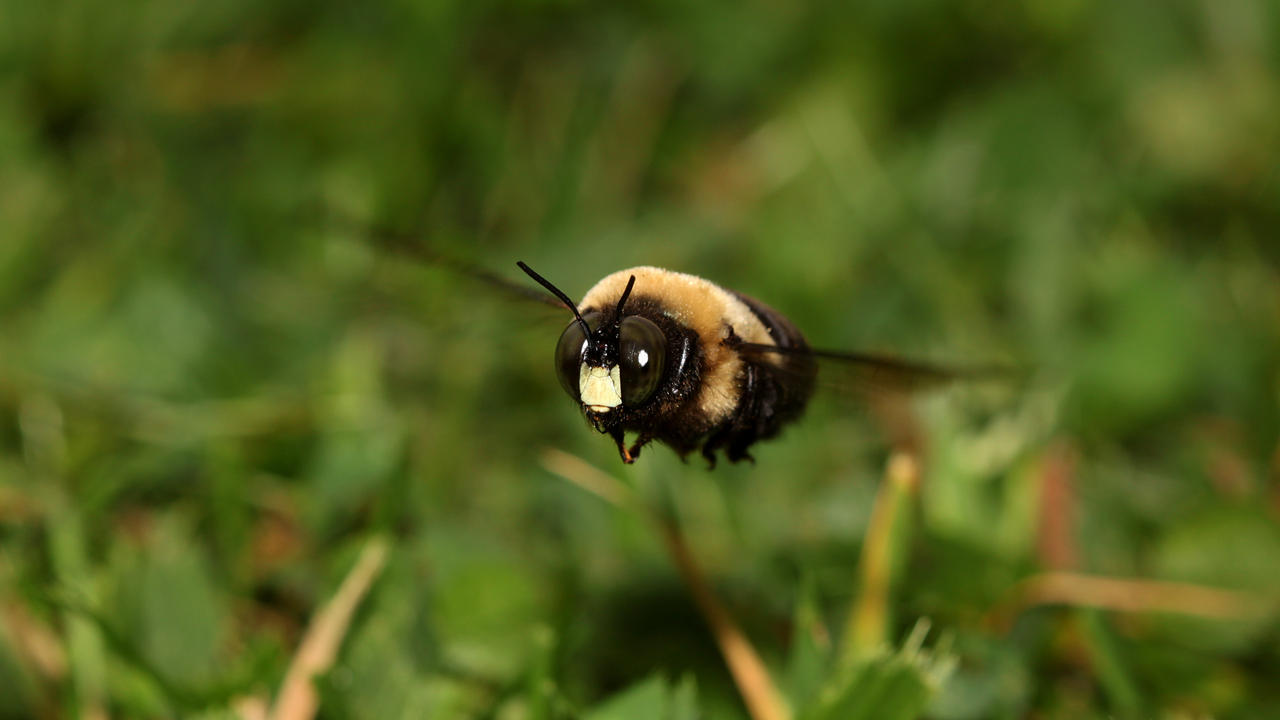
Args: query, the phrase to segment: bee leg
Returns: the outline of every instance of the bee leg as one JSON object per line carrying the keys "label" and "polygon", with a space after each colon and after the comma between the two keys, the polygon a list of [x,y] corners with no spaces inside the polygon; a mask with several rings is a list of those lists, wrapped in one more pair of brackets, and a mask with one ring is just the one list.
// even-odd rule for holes
{"label": "bee leg", "polygon": [[717,459],[715,455],[714,450],[707,445],[704,445],[701,451],[702,456],[708,461],[708,470],[714,470],[717,463]]}
{"label": "bee leg", "polygon": [[709,465],[708,469],[714,470],[717,464],[716,451],[723,447],[731,438],[730,429],[724,426],[710,435],[704,443],[701,449],[701,454],[707,461]]}
{"label": "bee leg", "polygon": [[616,443],[620,457],[625,464],[631,464],[635,462],[635,454],[638,454],[638,448],[634,454],[628,451],[625,441],[624,430],[619,426],[615,426],[608,431],[610,435]]}
{"label": "bee leg", "polygon": [[[627,451],[624,457],[624,462],[634,462],[638,457],[642,448],[650,442],[654,437],[650,434],[642,431],[635,441]],[[629,461],[625,458],[630,457]]]}
{"label": "bee leg", "polygon": [[744,459],[755,465],[755,458],[748,452],[749,446],[754,443],[755,438],[740,435],[730,444],[727,450],[727,456],[731,463],[736,463]]}

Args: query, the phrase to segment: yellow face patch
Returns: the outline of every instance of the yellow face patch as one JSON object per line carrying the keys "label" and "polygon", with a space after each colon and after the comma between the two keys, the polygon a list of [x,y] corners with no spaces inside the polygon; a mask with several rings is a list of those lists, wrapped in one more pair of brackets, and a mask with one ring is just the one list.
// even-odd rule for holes
{"label": "yellow face patch", "polygon": [[580,367],[579,388],[579,400],[591,410],[597,412],[607,412],[622,404],[620,393],[621,387],[619,366],[609,368],[589,366],[584,362]]}

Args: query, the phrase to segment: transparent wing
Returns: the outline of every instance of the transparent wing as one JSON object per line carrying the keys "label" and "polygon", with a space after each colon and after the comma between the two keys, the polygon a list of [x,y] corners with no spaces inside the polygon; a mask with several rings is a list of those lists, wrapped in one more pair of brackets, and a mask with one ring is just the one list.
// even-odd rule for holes
{"label": "transparent wing", "polygon": [[[1018,374],[1008,368],[994,367],[954,367],[900,358],[887,354],[788,347],[742,342],[738,347],[739,352],[745,356],[763,359],[773,355],[808,355],[818,362],[818,381],[820,385],[860,395],[904,394],[933,389],[958,381],[1008,379]],[[781,367],[776,372],[791,372]]]}
{"label": "transparent wing", "polygon": [[513,299],[531,301],[561,310],[571,310],[560,301],[541,290],[505,277],[481,267],[429,249],[421,236],[370,225],[353,220],[335,212],[319,212],[319,218],[324,226],[338,228],[365,238],[380,251],[388,255],[401,256],[426,265],[441,267],[484,283]]}
{"label": "transparent wing", "polygon": [[[817,383],[824,394],[856,399],[872,416],[890,444],[899,450],[919,455],[923,450],[926,433],[911,408],[910,397],[915,393],[937,389],[954,383],[984,380],[1010,380],[1021,374],[1002,367],[954,367],[899,358],[891,355],[874,353],[819,350],[807,348],[782,348],[770,345],[743,343],[738,348],[742,355],[762,360],[781,354],[811,356],[817,363]],[[780,367],[766,361],[761,365],[776,374],[804,374],[803,363],[799,370],[793,365]]]}
{"label": "transparent wing", "polygon": [[571,308],[558,299],[549,295],[543,290],[530,287],[525,283],[515,281],[473,264],[458,259],[445,256],[422,247],[413,237],[380,231],[370,233],[383,249],[405,255],[427,264],[443,267],[482,282],[514,299],[525,300],[567,311],[574,312]]}

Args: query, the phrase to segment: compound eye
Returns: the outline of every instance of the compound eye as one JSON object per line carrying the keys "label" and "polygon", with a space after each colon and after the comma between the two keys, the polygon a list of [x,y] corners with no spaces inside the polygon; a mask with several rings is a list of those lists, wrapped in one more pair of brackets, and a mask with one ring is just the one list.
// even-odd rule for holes
{"label": "compound eye", "polygon": [[[558,342],[555,353],[555,360],[557,376],[563,388],[575,400],[579,400],[579,374],[583,356],[586,352],[588,338],[575,318],[564,330]],[[590,330],[594,331],[600,324],[601,312],[587,313],[583,318]]]}
{"label": "compound eye", "polygon": [[662,380],[666,356],[666,339],[659,327],[647,319],[637,316],[630,316],[623,319],[620,325],[620,345],[621,395],[624,406],[634,407],[648,401]]}

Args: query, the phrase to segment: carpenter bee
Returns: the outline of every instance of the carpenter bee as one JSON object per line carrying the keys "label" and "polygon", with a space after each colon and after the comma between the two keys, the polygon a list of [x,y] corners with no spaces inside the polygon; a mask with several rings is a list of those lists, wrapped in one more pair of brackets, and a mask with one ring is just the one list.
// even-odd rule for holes
{"label": "carpenter bee", "polygon": [[[612,436],[624,463],[634,463],[644,445],[656,440],[670,446],[682,457],[698,449],[714,468],[717,451],[722,451],[731,462],[753,459],[748,450],[758,441],[771,438],[802,415],[814,391],[818,358],[858,365],[904,386],[949,378],[958,372],[876,355],[813,350],[793,323],[765,303],[692,275],[644,266],[618,271],[602,279],[577,303],[522,261],[516,264],[575,315],[562,333],[555,349],[555,369],[560,383],[597,431]],[[625,432],[638,433],[630,447],[625,441]]]}

